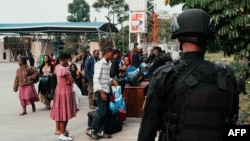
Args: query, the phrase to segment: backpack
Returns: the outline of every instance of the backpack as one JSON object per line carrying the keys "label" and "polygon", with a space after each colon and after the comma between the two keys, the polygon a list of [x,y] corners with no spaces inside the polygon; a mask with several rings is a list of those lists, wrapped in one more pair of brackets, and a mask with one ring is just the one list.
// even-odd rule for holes
{"label": "backpack", "polygon": [[129,73],[128,74],[128,83],[132,86],[139,86],[143,80],[144,79],[144,75],[142,71],[138,68],[134,71]]}
{"label": "backpack", "polygon": [[[174,86],[170,92],[167,97],[165,108],[165,112],[163,119],[163,125],[162,131],[159,138],[160,141],[183,141],[181,140],[190,141],[218,141],[223,140],[223,129],[225,125],[231,123],[232,106],[233,96],[233,86],[232,82],[229,77],[230,73],[227,68],[223,64],[219,63],[214,64],[215,71],[211,74],[197,76],[192,73],[194,69],[200,65],[203,61],[195,61],[196,63],[191,65],[179,74],[180,70],[184,68],[182,67],[177,68],[174,64],[174,68],[176,71],[176,78],[174,84]],[[166,108],[171,106],[173,110],[170,110]]]}

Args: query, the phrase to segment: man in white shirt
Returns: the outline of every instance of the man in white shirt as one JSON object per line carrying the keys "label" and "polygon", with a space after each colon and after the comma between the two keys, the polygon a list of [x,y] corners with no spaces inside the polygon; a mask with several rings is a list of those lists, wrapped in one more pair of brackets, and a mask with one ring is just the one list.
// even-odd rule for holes
{"label": "man in white shirt", "polygon": [[118,86],[118,83],[110,77],[110,74],[111,60],[113,56],[113,49],[111,48],[105,48],[103,51],[103,57],[100,61],[95,64],[94,73],[93,83],[95,95],[96,95],[97,103],[98,111],[97,109],[97,114],[93,120],[92,124],[91,124],[89,129],[87,129],[87,135],[96,140],[100,138],[111,138],[111,135],[106,134],[105,131],[105,127],[109,117],[109,105],[110,85],[113,84],[114,86]]}

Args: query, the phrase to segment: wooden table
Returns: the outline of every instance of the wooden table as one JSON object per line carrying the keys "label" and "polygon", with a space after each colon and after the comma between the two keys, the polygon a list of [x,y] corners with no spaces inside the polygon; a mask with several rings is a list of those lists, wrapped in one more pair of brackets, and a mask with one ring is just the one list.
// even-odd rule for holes
{"label": "wooden table", "polygon": [[126,84],[124,89],[124,93],[123,93],[125,98],[127,114],[127,117],[141,117],[142,115],[142,110],[144,102],[145,95],[146,95],[149,83],[148,81],[143,81],[140,86],[132,86],[128,84]]}

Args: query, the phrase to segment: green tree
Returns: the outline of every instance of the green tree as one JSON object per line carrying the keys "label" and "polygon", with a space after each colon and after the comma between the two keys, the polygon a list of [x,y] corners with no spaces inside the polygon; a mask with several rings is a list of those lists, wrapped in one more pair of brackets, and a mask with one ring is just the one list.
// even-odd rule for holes
{"label": "green tree", "polygon": [[[108,15],[104,16],[106,17],[110,24],[115,24],[115,17],[117,20],[118,24],[123,24],[124,21],[128,20],[129,14],[129,7],[127,3],[125,3],[125,0],[98,0],[91,6],[95,8],[97,12],[101,12],[102,9],[107,9],[108,11]],[[114,35],[110,28],[109,32],[113,45],[111,46],[116,47],[117,47],[114,37]],[[110,39],[105,39],[108,40]],[[102,44],[101,42],[100,44]]]}
{"label": "green tree", "polygon": [[159,23],[158,28],[158,32],[159,40],[161,41],[166,40],[166,41],[170,40],[171,30],[170,31],[171,23],[171,19],[158,19]]}
{"label": "green tree", "polygon": [[152,13],[154,12],[154,0],[148,0],[147,3],[147,33],[145,33],[145,37],[147,42],[153,42],[153,36],[154,32],[153,34],[154,31],[153,26],[154,22]]}
{"label": "green tree", "polygon": [[[108,11],[108,15],[105,15],[110,18],[113,17],[113,22],[115,17],[116,19],[117,17],[117,21],[119,24],[123,23],[123,22],[128,20],[129,16],[129,6],[126,2],[125,4],[125,0],[98,0],[91,6],[95,8],[97,12],[101,12],[102,9],[107,9]],[[113,23],[114,25],[114,22]]]}
{"label": "green tree", "polygon": [[[71,22],[89,22],[90,20],[90,7],[88,3],[84,0],[73,0],[73,2],[68,4],[68,11],[70,14],[67,18],[68,21]],[[69,34],[71,35],[67,35],[65,41],[65,46],[64,50],[68,52],[75,53],[77,49],[79,52],[82,47],[82,42],[80,39],[80,35],[78,34]]]}
{"label": "green tree", "polygon": [[[118,50],[119,49],[123,52],[127,52],[129,50],[129,27],[128,25],[123,27],[120,30],[120,32],[115,34],[115,39]],[[136,34],[131,34],[130,38],[131,38],[130,40],[134,40],[136,38]]]}
{"label": "green tree", "polygon": [[158,16],[158,29],[159,41],[170,41],[171,31],[171,23],[173,18],[178,16],[175,14],[172,15],[166,11],[161,10],[157,12]]}
{"label": "green tree", "polygon": [[222,47],[222,48],[225,52],[234,53],[240,53],[242,57],[243,56],[249,56],[250,46],[250,40],[249,42],[250,36],[250,29],[249,31],[250,25],[250,0],[221,0],[217,1],[211,0],[171,0],[170,3],[172,6],[177,4],[184,3],[183,9],[194,8],[199,8],[203,9],[209,13],[215,21],[216,22],[217,34],[216,38],[215,43],[216,44]]}
{"label": "green tree", "polygon": [[70,14],[67,18],[68,21],[73,22],[89,22],[90,20],[90,7],[88,3],[84,0],[73,0],[73,2],[68,4],[68,11]]}

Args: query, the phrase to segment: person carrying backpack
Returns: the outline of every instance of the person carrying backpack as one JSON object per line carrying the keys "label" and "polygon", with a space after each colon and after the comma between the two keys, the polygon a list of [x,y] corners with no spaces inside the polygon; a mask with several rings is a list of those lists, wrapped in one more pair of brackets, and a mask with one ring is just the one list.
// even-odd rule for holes
{"label": "person carrying backpack", "polygon": [[178,39],[181,49],[183,53],[179,60],[160,67],[153,72],[146,97],[145,105],[138,136],[138,141],[154,141],[158,130],[160,134],[159,133],[158,141],[223,141],[223,130],[226,125],[236,124],[237,119],[239,102],[235,77],[231,69],[221,63],[214,63],[204,60],[204,56],[207,44],[214,39],[215,33],[215,26],[214,22],[206,12],[200,9],[189,9],[182,12],[172,23],[172,39]]}

